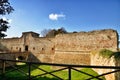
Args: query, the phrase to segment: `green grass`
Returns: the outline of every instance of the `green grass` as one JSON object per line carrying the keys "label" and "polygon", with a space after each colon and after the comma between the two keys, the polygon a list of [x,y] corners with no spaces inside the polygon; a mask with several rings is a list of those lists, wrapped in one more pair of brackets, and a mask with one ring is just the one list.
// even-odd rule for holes
{"label": "green grass", "polygon": [[[5,80],[23,80],[27,80],[28,77],[24,75],[24,74],[17,71],[12,71],[14,72],[10,72],[6,74],[5,73],[5,77],[6,79]],[[71,75],[72,73],[72,80],[85,80],[89,78],[91,78],[91,77],[85,74],[78,72],[74,70],[73,69]],[[40,77],[37,77],[31,80],[59,80],[59,79],[55,77],[48,74]],[[65,80],[68,80],[68,71],[66,70],[62,71],[56,72],[54,74],[60,77]],[[38,69],[32,66],[31,69],[31,76],[33,77],[39,74],[43,73],[45,72],[41,71]],[[89,68],[86,68],[79,70],[88,74],[90,74],[94,76],[97,76],[98,74],[96,72]],[[41,68],[49,72],[52,71],[54,71],[52,70],[54,69],[49,66],[38,66],[37,64],[37,67]],[[26,73],[28,73],[28,66],[24,65],[20,65],[17,67],[23,67],[22,70]],[[11,68],[7,68],[6,70],[11,70]],[[99,80],[97,79],[91,79],[94,80]],[[104,80],[105,80],[103,76],[102,78]],[[0,78],[0,80],[3,80],[3,79]]]}

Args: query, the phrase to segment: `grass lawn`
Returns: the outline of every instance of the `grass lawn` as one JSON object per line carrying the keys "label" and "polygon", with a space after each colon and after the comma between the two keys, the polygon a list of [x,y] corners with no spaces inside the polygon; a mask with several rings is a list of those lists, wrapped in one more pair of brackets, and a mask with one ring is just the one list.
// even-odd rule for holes
{"label": "grass lawn", "polygon": [[[6,73],[5,76],[5,80],[27,80],[28,78],[29,77],[20,72],[15,70],[16,71]],[[31,76],[33,77],[40,74],[44,73],[44,72],[38,69],[37,69],[38,68],[41,68],[49,72],[54,70],[49,66],[43,66],[37,65],[37,67],[37,68],[36,67],[35,68],[32,64],[31,71]],[[72,73],[72,80],[85,80],[91,77],[87,75],[76,71],[74,70],[73,69],[71,75]],[[49,74],[46,75],[40,76],[39,76],[31,80],[59,80],[59,79]],[[66,70],[62,70],[64,71],[61,71],[53,73],[55,75],[56,75],[65,80],[68,80],[68,71]],[[89,68],[83,68],[85,69],[81,69],[80,71],[85,72],[94,76],[97,76],[98,74],[96,72]],[[18,67],[23,67],[21,68],[24,72],[24,73],[28,74],[28,65],[27,67],[24,63],[23,65],[19,65]],[[12,68],[7,68],[6,71],[14,69]],[[2,79],[0,75],[0,80],[4,80],[3,77]],[[103,76],[101,79],[105,80]],[[97,79],[91,79],[94,80],[99,80]]]}

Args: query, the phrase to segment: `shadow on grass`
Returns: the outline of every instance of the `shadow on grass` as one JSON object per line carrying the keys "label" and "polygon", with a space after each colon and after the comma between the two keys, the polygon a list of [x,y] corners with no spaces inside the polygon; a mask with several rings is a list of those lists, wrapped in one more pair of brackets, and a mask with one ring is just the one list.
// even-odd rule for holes
{"label": "shadow on grass", "polygon": [[[0,77],[0,80],[30,80],[26,77],[3,77],[5,78]],[[54,78],[42,77],[37,77],[39,78],[31,79],[32,80],[58,80],[60,79]]]}
{"label": "shadow on grass", "polygon": [[56,78],[51,78],[45,77],[40,77],[32,80],[60,80]]}
{"label": "shadow on grass", "polygon": [[[50,66],[40,65],[36,65],[35,64],[31,65],[31,69],[30,67],[31,73],[31,78],[35,77],[33,78],[35,79],[30,79],[33,80],[59,80],[58,78],[53,76],[53,75],[48,74],[36,77],[35,76],[46,73],[46,72],[50,73],[49,72],[53,71]],[[8,72],[7,74],[6,72],[4,76],[2,76],[0,74],[0,80],[30,80],[29,77],[28,76],[29,68],[28,70],[29,66],[26,64],[22,65],[18,65],[15,67],[17,67],[22,71],[17,70]],[[94,70],[85,68],[86,69],[81,69],[81,71],[72,70],[72,80],[85,80],[91,77],[89,76],[91,75],[96,76],[98,75]],[[62,71],[60,72],[56,72],[54,75],[58,76],[64,79],[67,79],[68,77],[68,72],[66,71]],[[8,67],[10,68],[6,68],[6,71],[13,70],[12,67]],[[44,70],[42,72],[40,69],[40,68]],[[90,79],[93,80],[99,80],[97,79]],[[105,78],[102,78],[102,80],[105,80]],[[45,73],[44,71],[45,69]]]}
{"label": "shadow on grass", "polygon": [[[13,66],[19,69],[19,70],[14,70],[14,68],[13,67],[8,67],[6,68],[6,72],[4,76],[3,75],[0,75],[0,80],[29,80],[29,77],[25,75],[27,73],[27,75],[29,70],[28,70],[28,65],[25,64],[24,65],[16,65],[16,66]],[[31,80],[59,80],[57,78],[47,77],[45,76],[36,77],[37,78],[31,79]],[[31,66],[31,71],[33,71],[36,70],[37,68],[40,67],[40,65],[34,65],[34,66],[33,65]],[[24,71],[24,73],[21,73],[20,71]],[[31,76],[31,78],[35,76]],[[35,66],[35,67],[34,66]],[[24,74],[25,73],[25,74]]]}

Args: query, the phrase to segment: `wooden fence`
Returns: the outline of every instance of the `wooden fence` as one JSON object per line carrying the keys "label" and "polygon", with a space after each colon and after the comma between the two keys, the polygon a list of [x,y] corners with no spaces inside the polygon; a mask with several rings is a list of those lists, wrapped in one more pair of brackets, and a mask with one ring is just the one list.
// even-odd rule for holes
{"label": "wooden fence", "polygon": [[[11,65],[11,67],[15,70],[10,70],[12,71],[16,70],[26,75],[27,76],[27,80],[31,80],[36,77],[41,76],[48,74],[53,76],[59,80],[65,80],[60,77],[52,73],[58,72],[64,70],[68,71],[68,80],[71,80],[72,74],[71,75],[72,70],[74,70],[81,73],[85,74],[89,76],[90,76],[92,77],[85,80],[89,80],[94,79],[101,80],[103,80],[99,77],[103,76],[117,72],[119,72],[120,71],[120,67],[118,66],[119,67],[113,66],[98,66],[84,65],[77,65],[63,64],[49,63],[34,62],[25,61],[17,60],[12,60],[0,59],[1,68],[0,69],[1,71],[0,75],[3,79],[6,77],[4,77],[7,73],[7,71],[5,65],[7,64]],[[46,73],[40,74],[38,75],[33,77],[32,75],[31,77],[31,66],[33,66],[33,64],[45,65],[50,66],[52,66],[63,67],[56,70],[48,72],[49,71],[36,67],[37,68],[42,71]],[[114,71],[105,73],[97,76],[94,76],[90,74],[80,71],[78,68],[90,68],[105,69],[116,69]],[[28,67],[28,72],[27,73],[22,70],[21,69],[21,68],[16,67],[8,63],[11,62],[21,62],[26,63],[26,64]]]}

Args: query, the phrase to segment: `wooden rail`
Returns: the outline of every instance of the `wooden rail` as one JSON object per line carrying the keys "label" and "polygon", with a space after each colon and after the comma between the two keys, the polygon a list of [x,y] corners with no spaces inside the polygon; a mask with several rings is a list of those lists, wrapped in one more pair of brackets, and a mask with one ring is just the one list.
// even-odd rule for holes
{"label": "wooden rail", "polygon": [[[99,80],[103,80],[99,77],[103,76],[117,72],[119,72],[120,70],[120,66],[101,66],[87,65],[78,65],[64,64],[51,63],[47,63],[35,62],[26,61],[18,60],[12,60],[0,59],[0,63],[2,64],[1,68],[2,72],[1,71],[1,75],[4,79],[4,75],[6,74],[6,69],[5,65],[8,64],[15,70],[16,70],[26,75],[27,77],[28,75],[28,79],[26,80],[31,80],[36,77],[44,75],[49,74],[57,78],[59,79],[57,80],[64,80],[58,76],[57,76],[54,74],[53,73],[64,70],[67,70],[68,72],[68,80],[71,80],[72,74],[71,76],[71,71],[74,70],[81,73],[91,76],[92,77],[86,80],[90,80],[95,78]],[[77,69],[78,68],[90,68],[105,69],[116,69],[114,71],[105,73],[97,76],[93,76],[93,75],[83,72]],[[22,68],[18,68],[8,63],[10,62],[22,62],[27,64],[28,68],[28,74],[27,74],[22,70],[20,69]],[[49,72],[46,70],[39,68],[32,64],[46,65],[49,66],[55,66],[61,67],[63,68],[59,69]],[[33,66],[44,72],[45,72],[45,73],[37,75],[37,76],[32,77],[31,74],[31,66]]]}

